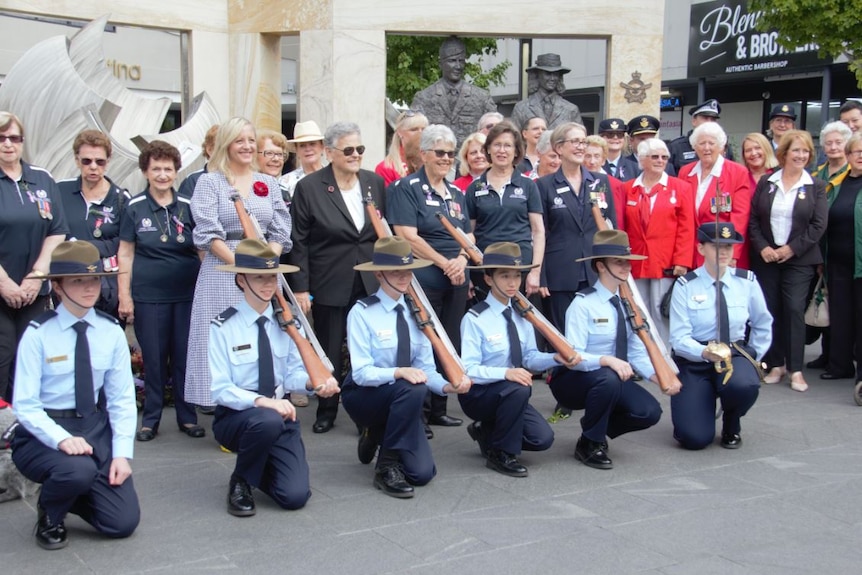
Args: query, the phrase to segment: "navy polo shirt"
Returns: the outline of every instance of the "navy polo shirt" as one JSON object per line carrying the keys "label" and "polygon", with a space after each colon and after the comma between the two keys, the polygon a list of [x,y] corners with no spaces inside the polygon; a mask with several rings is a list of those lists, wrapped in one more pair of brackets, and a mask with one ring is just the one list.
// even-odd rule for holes
{"label": "navy polo shirt", "polygon": [[[120,227],[119,239],[135,244],[131,283],[133,301],[145,303],[171,303],[192,301],[200,262],[192,237],[193,224],[189,199],[174,192],[174,200],[166,206],[161,206],[153,199],[148,188],[126,203]],[[160,241],[163,235],[167,236],[167,242]],[[185,239],[181,242],[177,239],[180,234]]]}
{"label": "navy polo shirt", "polygon": [[[470,233],[470,220],[463,191],[445,180],[451,198],[445,199],[430,185],[423,167],[417,172],[395,181],[386,190],[386,218],[391,225],[401,225],[416,228],[419,236],[427,242],[429,246],[448,259],[456,258],[461,250],[460,245],[443,226],[435,215],[442,212],[455,227]],[[445,289],[453,287],[451,282],[436,265],[425,268],[414,270],[415,275],[423,287],[434,289]]]}
{"label": "navy polo shirt", "polygon": [[[0,169],[0,264],[12,280],[19,284],[32,269],[39,256],[46,237],[58,235],[64,236],[68,233],[68,229],[59,190],[49,172],[22,161],[22,175],[20,181],[14,181]],[[39,211],[40,200],[51,211],[52,219],[43,218]],[[45,282],[41,294],[46,294],[49,282]]]}
{"label": "navy polo shirt", "polygon": [[519,243],[525,263],[532,263],[532,232],[529,220],[529,213],[542,214],[542,203],[535,183],[530,179],[517,173],[513,173],[510,182],[506,185],[501,194],[488,185],[486,173],[472,183],[467,189],[466,196],[468,211],[476,223],[474,231],[477,245],[483,251],[491,244],[505,241]]}
{"label": "navy polo shirt", "polygon": [[[105,197],[98,203],[89,204],[81,192],[82,180],[80,176],[75,179],[63,180],[58,183],[69,232],[66,238],[87,241],[95,246],[99,251],[100,257],[104,258],[111,257],[117,254],[119,242],[120,219],[123,205],[129,198],[127,191],[120,188],[109,180],[110,188]],[[99,229],[99,238],[94,235],[95,229]]]}

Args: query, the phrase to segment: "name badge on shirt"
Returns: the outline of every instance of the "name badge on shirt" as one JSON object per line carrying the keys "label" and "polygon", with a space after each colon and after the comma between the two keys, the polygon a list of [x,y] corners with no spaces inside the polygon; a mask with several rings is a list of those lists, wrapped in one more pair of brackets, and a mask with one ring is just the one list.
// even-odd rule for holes
{"label": "name badge on shirt", "polygon": [[704,294],[698,294],[700,295],[696,295],[692,296],[692,300],[697,303],[702,303],[706,301],[708,297]]}
{"label": "name badge on shirt", "polygon": [[234,352],[242,352],[249,351],[251,348],[251,344],[244,344],[240,345],[231,347]]}
{"label": "name badge on shirt", "polygon": [[488,195],[489,193],[489,191],[485,189],[481,189],[483,190],[477,190],[475,193],[475,197],[479,197]]}
{"label": "name badge on shirt", "polygon": [[501,333],[499,334],[490,335],[486,337],[486,341],[493,343],[494,342],[499,341],[503,339],[503,334]]}
{"label": "name badge on shirt", "polygon": [[598,324],[609,323],[609,318],[594,318],[593,321],[594,323]]}
{"label": "name badge on shirt", "polygon": [[637,201],[629,200],[627,202],[628,207],[629,206],[637,206],[638,204],[638,202]]}
{"label": "name badge on shirt", "polygon": [[50,364],[55,363],[66,361],[68,360],[68,356],[66,355],[60,355],[62,356],[58,356],[50,357],[46,358],[46,363]]}
{"label": "name badge on shirt", "polygon": [[393,331],[391,330],[380,330],[376,332],[377,338],[381,341],[387,341],[391,339],[393,335]]}
{"label": "name badge on shirt", "polygon": [[440,202],[437,200],[433,200],[429,199],[424,203],[429,206],[440,206]]}
{"label": "name badge on shirt", "polygon": [[566,187],[558,188],[556,189],[556,193],[559,194],[560,194],[572,191],[570,190],[572,189],[568,186],[564,186]]}

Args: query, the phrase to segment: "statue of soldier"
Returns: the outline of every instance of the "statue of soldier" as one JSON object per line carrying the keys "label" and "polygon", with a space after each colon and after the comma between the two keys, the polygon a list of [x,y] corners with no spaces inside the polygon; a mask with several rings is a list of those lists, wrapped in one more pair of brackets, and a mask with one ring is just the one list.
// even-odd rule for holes
{"label": "statue of soldier", "polygon": [[486,112],[497,112],[497,107],[489,92],[463,80],[463,75],[466,63],[466,49],[463,41],[455,36],[451,36],[442,43],[439,52],[441,79],[416,94],[411,105],[411,109],[422,113],[427,117],[430,124],[444,124],[452,129],[460,145],[469,134],[475,131],[479,120]]}
{"label": "statue of soldier", "polygon": [[521,130],[532,117],[539,117],[545,119],[549,131],[560,125],[567,122],[583,123],[578,106],[564,99],[561,95],[565,90],[562,77],[571,70],[561,65],[561,59],[558,54],[548,53],[537,56],[535,65],[527,68],[528,78],[528,97],[515,105],[512,115],[512,119]]}

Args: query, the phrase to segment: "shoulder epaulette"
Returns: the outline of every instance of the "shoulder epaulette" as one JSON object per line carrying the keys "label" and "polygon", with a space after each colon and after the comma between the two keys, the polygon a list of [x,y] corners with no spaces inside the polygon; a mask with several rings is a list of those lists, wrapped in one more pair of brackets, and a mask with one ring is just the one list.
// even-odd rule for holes
{"label": "shoulder epaulette", "polygon": [[98,309],[94,309],[94,310],[98,316],[112,322],[113,323],[119,325],[119,320],[113,316],[103,311]]}
{"label": "shoulder epaulette", "polygon": [[585,297],[588,295],[596,292],[595,288],[591,286],[584,289],[580,291],[576,292],[575,296],[578,297]]}
{"label": "shoulder epaulette", "polygon": [[370,295],[357,301],[358,304],[365,308],[380,302],[379,296],[374,295]]}
{"label": "shoulder epaulette", "polygon": [[753,272],[749,270],[739,268],[735,268],[735,276],[739,277],[753,281],[755,280],[755,276]]}
{"label": "shoulder epaulette", "polygon": [[677,281],[681,284],[679,285],[684,285],[693,280],[697,278],[697,275],[695,271],[691,271],[686,274],[677,278]]}
{"label": "shoulder epaulette", "polygon": [[233,307],[229,307],[224,311],[219,314],[211,320],[211,324],[221,327],[224,323],[226,321],[236,314],[237,310]]}
{"label": "shoulder epaulette", "polygon": [[490,307],[487,301],[482,301],[469,309],[467,312],[477,317],[486,310]]}
{"label": "shoulder epaulette", "polygon": [[29,325],[37,329],[38,329],[46,322],[57,315],[57,312],[54,310],[47,310],[29,322]]}
{"label": "shoulder epaulette", "polygon": [[133,205],[140,202],[145,200],[146,196],[144,194],[140,194],[128,200],[128,205]]}

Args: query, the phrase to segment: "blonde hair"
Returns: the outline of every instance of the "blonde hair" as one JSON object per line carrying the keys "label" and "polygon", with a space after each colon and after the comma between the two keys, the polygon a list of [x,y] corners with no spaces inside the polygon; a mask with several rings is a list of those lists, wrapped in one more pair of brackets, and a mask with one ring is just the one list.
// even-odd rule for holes
{"label": "blonde hair", "polygon": [[402,147],[402,141],[398,131],[404,129],[410,129],[421,126],[424,128],[428,126],[428,120],[426,116],[420,112],[415,112],[411,110],[407,110],[399,115],[395,126],[388,153],[384,160],[384,166],[392,169],[397,172],[399,176],[403,176],[407,173],[404,167],[404,162],[401,155]]}
{"label": "blonde hair", "polygon": [[23,125],[20,119],[15,115],[10,112],[0,111],[0,131],[4,131],[8,129],[12,123],[16,124],[19,128],[20,134],[23,137],[25,134]]}
{"label": "blonde hair", "polygon": [[[228,155],[228,149],[231,144],[239,135],[246,126],[250,126],[254,132],[254,125],[247,119],[240,117],[234,117],[220,125],[215,140],[213,154],[208,164],[211,168],[211,171],[221,172],[225,177],[229,183],[234,184],[234,179],[233,174],[230,168],[230,161]],[[255,158],[253,164],[253,169],[257,171],[257,163]]]}
{"label": "blonde hair", "polygon": [[459,170],[459,175],[464,176],[469,174],[469,165],[467,159],[467,155],[471,144],[478,143],[481,150],[484,150],[484,144],[486,140],[485,134],[478,132],[474,132],[465,139],[459,151],[458,157],[460,161]]}
{"label": "blonde hair", "polygon": [[742,161],[743,165],[745,165],[745,160],[744,153],[746,141],[751,141],[757,144],[762,150],[765,158],[764,163],[764,167],[767,169],[773,169],[778,166],[778,162],[775,156],[772,145],[762,133],[754,132],[746,135],[743,140],[741,145]]}
{"label": "blonde hair", "polygon": [[607,159],[608,153],[608,148],[606,140],[600,136],[596,135],[591,135],[586,137],[586,143],[587,147],[592,146],[599,147],[602,151],[603,155],[603,159]]}

